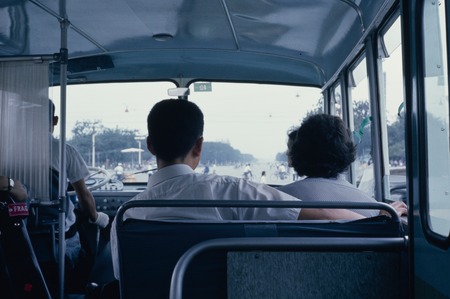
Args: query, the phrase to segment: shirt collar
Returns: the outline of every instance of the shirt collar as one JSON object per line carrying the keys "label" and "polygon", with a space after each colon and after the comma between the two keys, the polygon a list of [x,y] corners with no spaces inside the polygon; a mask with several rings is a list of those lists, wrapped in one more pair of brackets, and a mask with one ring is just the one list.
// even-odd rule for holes
{"label": "shirt collar", "polygon": [[343,174],[338,174],[337,176],[333,178],[315,177],[307,177],[303,180],[316,180],[314,181],[320,180],[327,181],[344,182],[349,182],[346,180],[346,176]]}
{"label": "shirt collar", "polygon": [[150,176],[148,180],[147,189],[151,189],[154,186],[162,182],[180,175],[192,174],[194,171],[191,167],[185,164],[174,164],[176,165],[171,165],[158,170],[158,171]]}

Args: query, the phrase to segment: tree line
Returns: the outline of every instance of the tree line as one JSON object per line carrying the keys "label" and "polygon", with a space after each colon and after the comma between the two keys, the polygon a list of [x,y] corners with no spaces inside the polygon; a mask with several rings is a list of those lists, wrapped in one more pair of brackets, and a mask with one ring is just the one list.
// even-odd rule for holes
{"label": "tree line", "polygon": [[[129,148],[142,149],[141,156],[142,164],[146,164],[153,163],[155,158],[147,149],[145,137],[139,136],[138,131],[116,128],[113,129],[104,127],[100,121],[77,121],[72,131],[73,137],[66,142],[77,148],[80,153],[88,165],[92,165],[92,154],[95,152],[95,166],[99,167],[114,168],[118,163],[131,164],[138,168],[138,152],[124,153],[120,151]],[[201,164],[216,164],[220,165],[254,161],[255,159],[252,155],[243,153],[224,142],[204,142],[203,146]],[[95,143],[95,151],[93,151],[94,141]]]}

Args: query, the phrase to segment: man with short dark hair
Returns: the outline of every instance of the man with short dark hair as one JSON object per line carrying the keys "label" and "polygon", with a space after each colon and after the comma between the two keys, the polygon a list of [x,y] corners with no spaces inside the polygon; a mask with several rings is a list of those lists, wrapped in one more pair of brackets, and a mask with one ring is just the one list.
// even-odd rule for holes
{"label": "man with short dark hair", "polygon": [[[156,156],[158,171],[149,177],[147,189],[131,200],[161,199],[232,200],[299,200],[269,186],[234,177],[198,173],[194,171],[200,161],[203,142],[203,131],[204,123],[203,114],[197,105],[186,100],[167,99],[159,102],[151,109],[147,119],[148,127],[147,147],[152,154]],[[124,218],[164,220],[162,219],[228,220],[285,220],[308,219],[357,219],[362,217],[357,214],[346,210],[306,209],[302,210],[294,208],[277,209],[273,208],[141,208],[125,211]],[[111,233],[111,247],[115,277],[119,278],[117,239],[115,228],[115,222],[113,222]]]}

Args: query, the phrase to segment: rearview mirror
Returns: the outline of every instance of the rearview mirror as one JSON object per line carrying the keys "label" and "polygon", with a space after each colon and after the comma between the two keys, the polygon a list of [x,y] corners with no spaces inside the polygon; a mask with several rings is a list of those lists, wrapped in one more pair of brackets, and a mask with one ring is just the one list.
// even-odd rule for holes
{"label": "rearview mirror", "polygon": [[168,89],[168,94],[169,96],[186,97],[190,94],[190,92],[189,88],[184,87],[181,87],[177,88],[172,88]]}

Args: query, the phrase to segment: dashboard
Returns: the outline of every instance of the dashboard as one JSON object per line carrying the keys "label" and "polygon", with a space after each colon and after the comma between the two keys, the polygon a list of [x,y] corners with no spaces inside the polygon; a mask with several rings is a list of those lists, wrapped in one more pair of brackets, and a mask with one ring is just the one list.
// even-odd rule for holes
{"label": "dashboard", "polygon": [[145,190],[145,186],[143,187],[133,188],[129,189],[127,188],[121,191],[109,190],[98,190],[92,191],[96,204],[97,211],[102,212],[110,216],[115,216],[119,207],[124,203],[128,201],[135,196],[144,190]]}

